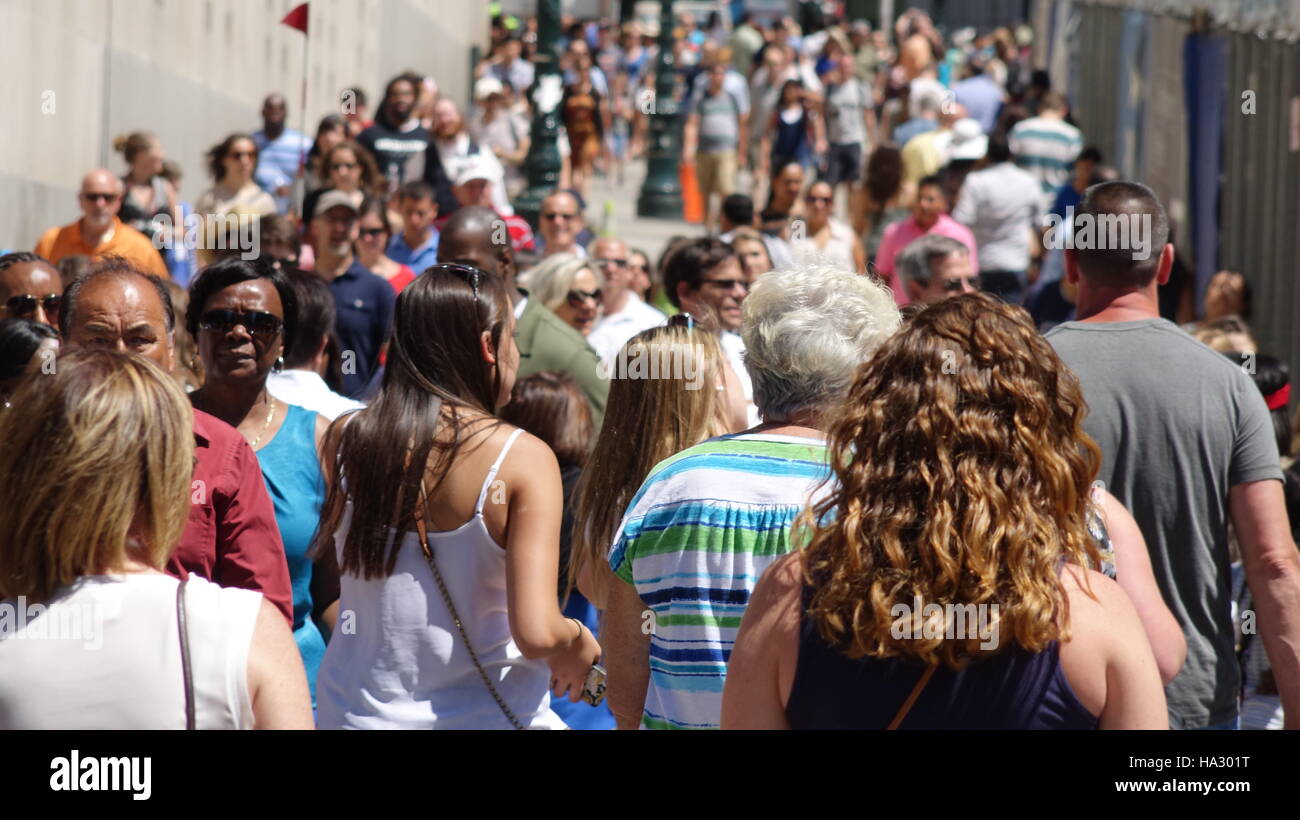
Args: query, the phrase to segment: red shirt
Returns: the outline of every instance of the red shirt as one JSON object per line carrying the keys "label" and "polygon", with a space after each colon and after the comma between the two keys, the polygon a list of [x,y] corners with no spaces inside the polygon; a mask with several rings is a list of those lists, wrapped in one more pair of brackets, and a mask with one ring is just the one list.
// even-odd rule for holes
{"label": "red shirt", "polygon": [[415,280],[416,275],[407,265],[399,265],[399,271],[391,278],[387,280],[398,294],[408,285]]}
{"label": "red shirt", "polygon": [[195,466],[191,486],[191,507],[180,545],[165,567],[167,573],[180,579],[192,572],[223,587],[237,587],[261,592],[293,624],[292,589],[285,554],[274,511],[256,456],[239,431],[210,415],[194,409]]}

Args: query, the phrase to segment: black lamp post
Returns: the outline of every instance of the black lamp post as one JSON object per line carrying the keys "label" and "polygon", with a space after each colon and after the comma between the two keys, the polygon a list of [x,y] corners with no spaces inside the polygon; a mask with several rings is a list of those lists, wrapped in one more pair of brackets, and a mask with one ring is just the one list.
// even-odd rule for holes
{"label": "black lamp post", "polygon": [[538,47],[534,57],[535,81],[528,91],[533,113],[530,148],[523,164],[528,186],[513,203],[516,212],[537,229],[542,200],[557,188],[562,165],[557,143],[558,131],[559,103],[563,89],[563,80],[559,68],[558,44],[559,40],[560,0],[538,0]]}
{"label": "black lamp post", "polygon": [[659,52],[656,64],[655,95],[651,98],[647,171],[637,204],[638,216],[681,220],[683,208],[678,171],[681,160],[681,153],[678,104],[675,97],[676,71],[673,34],[674,20],[672,0],[661,0],[660,31],[658,40]]}

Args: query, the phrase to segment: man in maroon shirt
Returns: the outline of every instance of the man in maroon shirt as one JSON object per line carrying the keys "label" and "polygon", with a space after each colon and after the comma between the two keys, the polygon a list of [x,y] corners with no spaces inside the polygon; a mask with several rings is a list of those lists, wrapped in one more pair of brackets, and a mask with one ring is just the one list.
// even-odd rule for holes
{"label": "man in maroon shirt", "polygon": [[[235,429],[208,414],[194,410],[195,463],[189,517],[179,546],[163,570],[179,579],[192,572],[219,585],[260,591],[292,624],[292,594],[286,558],[271,502],[254,452]],[[170,373],[174,363],[174,310],[167,290],[158,278],[143,273],[121,258],[107,256],[66,289],[59,316],[66,348],[110,348],[145,355]]]}

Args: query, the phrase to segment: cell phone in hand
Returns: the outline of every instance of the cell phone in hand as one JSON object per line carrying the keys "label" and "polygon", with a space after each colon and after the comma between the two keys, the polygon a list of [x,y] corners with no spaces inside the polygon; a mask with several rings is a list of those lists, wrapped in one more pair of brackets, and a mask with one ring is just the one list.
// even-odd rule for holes
{"label": "cell phone in hand", "polygon": [[593,664],[585,680],[581,698],[594,707],[602,703],[606,690],[606,670],[600,664]]}

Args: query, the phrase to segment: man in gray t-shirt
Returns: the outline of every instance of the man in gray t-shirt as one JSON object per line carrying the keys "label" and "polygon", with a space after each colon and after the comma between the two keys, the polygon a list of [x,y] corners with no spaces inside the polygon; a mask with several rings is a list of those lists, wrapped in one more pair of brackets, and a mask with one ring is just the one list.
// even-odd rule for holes
{"label": "man in gray t-shirt", "polygon": [[706,68],[707,84],[692,95],[687,107],[683,138],[683,163],[695,165],[698,184],[705,206],[705,228],[710,231],[716,223],[716,210],[713,206],[713,194],[719,201],[735,191],[737,171],[744,167],[745,158],[737,149],[746,143],[749,118],[749,100],[743,89],[727,88],[729,50],[724,48],[711,58]]}
{"label": "man in gray t-shirt", "polygon": [[[1241,369],[1158,316],[1156,287],[1168,279],[1172,258],[1165,212],[1152,192],[1144,186],[1114,181],[1089,188],[1075,218],[1117,215],[1131,223],[1127,242],[1103,241],[1100,229],[1090,232],[1089,248],[1066,249],[1066,276],[1078,286],[1078,321],[1060,324],[1046,336],[1081,383],[1090,412],[1083,426],[1103,450],[1102,482],[1134,515],[1145,538],[1161,593],[1186,634],[1189,655],[1181,672],[1166,688],[1172,728],[1235,727],[1239,678],[1231,624],[1228,525],[1235,526],[1252,592],[1256,593],[1259,632],[1273,661],[1290,729],[1300,725],[1300,563],[1289,530],[1281,488],[1282,475],[1268,411],[1251,379]],[[1108,239],[1123,238],[1117,230]]]}
{"label": "man in gray t-shirt", "polygon": [[833,188],[845,182],[851,189],[861,175],[863,158],[866,151],[870,131],[875,127],[873,92],[858,80],[854,72],[854,57],[846,53],[828,73],[825,100],[828,147],[826,178]]}

